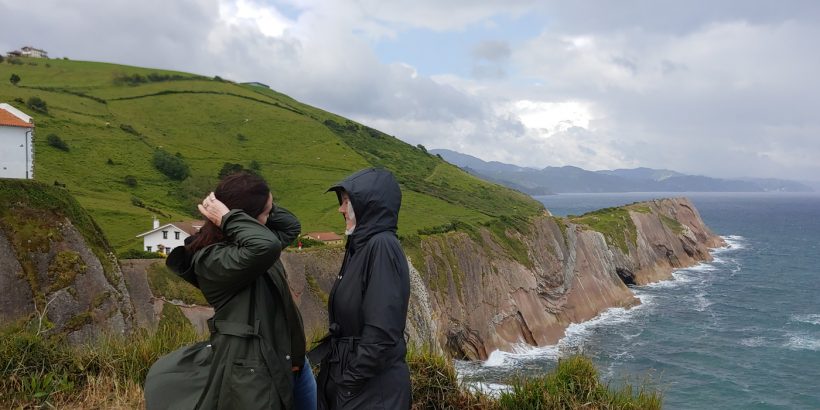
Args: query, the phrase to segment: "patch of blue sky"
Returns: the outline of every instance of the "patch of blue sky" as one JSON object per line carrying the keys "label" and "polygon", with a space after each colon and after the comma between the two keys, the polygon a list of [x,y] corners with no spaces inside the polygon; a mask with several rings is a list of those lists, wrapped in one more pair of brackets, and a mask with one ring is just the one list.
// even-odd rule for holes
{"label": "patch of blue sky", "polygon": [[272,6],[283,16],[292,21],[296,21],[299,17],[305,10],[296,6],[291,2],[287,1],[267,0],[267,2]]}
{"label": "patch of blue sky", "polygon": [[544,16],[534,14],[519,16],[499,16],[473,24],[461,30],[443,31],[416,28],[400,30],[395,37],[380,39],[372,45],[382,63],[404,63],[413,67],[422,75],[429,76],[443,74],[451,74],[464,77],[472,76],[475,60],[472,54],[473,48],[485,41],[506,41],[511,48],[540,34],[546,25]]}

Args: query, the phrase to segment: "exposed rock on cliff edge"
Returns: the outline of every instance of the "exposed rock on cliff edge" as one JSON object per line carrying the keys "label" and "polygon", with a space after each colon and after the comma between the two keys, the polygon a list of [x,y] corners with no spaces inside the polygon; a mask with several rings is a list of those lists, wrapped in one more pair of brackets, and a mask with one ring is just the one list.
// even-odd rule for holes
{"label": "exposed rock on cliff edge", "polygon": [[[536,346],[554,344],[561,338],[568,324],[590,320],[610,307],[629,307],[640,303],[626,284],[643,284],[671,278],[671,270],[710,260],[709,248],[723,246],[723,241],[708,229],[689,200],[679,198],[658,200],[598,211],[578,217],[558,218],[546,215],[536,218],[522,233],[512,229],[481,228],[476,232],[457,231],[421,237],[417,252],[409,252],[413,285],[408,327],[408,337],[416,343],[425,343],[459,358],[484,360],[494,349],[509,350],[521,343]],[[283,259],[293,283],[307,282],[306,274],[327,293],[340,261],[328,264],[327,257],[341,257],[324,252],[284,253]],[[305,300],[314,296],[307,292],[300,303],[310,303],[310,309],[304,310],[306,326],[322,329],[327,324],[319,303]]]}
{"label": "exposed rock on cliff edge", "polygon": [[102,332],[125,333],[132,329],[133,307],[119,267],[104,236],[90,217],[66,191],[30,181],[0,180],[0,291],[4,295],[0,300],[0,324],[33,317],[44,334],[63,333],[72,344],[89,340]]}

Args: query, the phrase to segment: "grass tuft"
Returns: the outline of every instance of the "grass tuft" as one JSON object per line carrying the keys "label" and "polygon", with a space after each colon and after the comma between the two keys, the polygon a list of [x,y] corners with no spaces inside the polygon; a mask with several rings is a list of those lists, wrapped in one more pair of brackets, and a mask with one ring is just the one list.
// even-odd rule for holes
{"label": "grass tuft", "polygon": [[154,296],[164,298],[169,301],[173,300],[177,300],[187,304],[208,305],[201,291],[176,275],[166,267],[164,259],[161,259],[148,266],[146,270],[149,286]]}

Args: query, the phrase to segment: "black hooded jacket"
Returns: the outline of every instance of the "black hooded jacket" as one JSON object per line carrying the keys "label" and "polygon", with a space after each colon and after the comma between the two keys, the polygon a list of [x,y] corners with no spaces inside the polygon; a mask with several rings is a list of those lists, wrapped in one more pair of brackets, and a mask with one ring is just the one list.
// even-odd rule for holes
{"label": "black hooded jacket", "polygon": [[409,371],[405,360],[406,348],[404,337],[410,290],[408,264],[396,234],[401,198],[399,186],[391,173],[382,169],[367,169],[358,172],[330,188],[341,198],[342,190],[348,194],[356,216],[357,225],[347,240],[344,262],[329,297],[330,336],[324,345],[326,356],[322,362],[318,388],[320,409],[409,409],[411,399]]}

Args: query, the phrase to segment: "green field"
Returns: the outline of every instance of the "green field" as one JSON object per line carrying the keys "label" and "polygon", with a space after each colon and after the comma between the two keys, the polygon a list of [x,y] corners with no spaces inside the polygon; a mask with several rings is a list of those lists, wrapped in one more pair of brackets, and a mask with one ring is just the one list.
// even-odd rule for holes
{"label": "green field", "polygon": [[[99,223],[116,251],[141,248],[141,240],[134,236],[149,229],[154,214],[163,222],[196,218],[193,203],[215,185],[218,173],[225,163],[238,163],[247,168],[254,160],[272,187],[276,201],[300,217],[304,231],[343,230],[334,195],[324,193],[328,186],[360,168],[380,165],[393,171],[402,185],[404,196],[398,232],[405,237],[424,229],[458,221],[472,225],[487,224],[495,220],[526,220],[542,211],[542,205],[524,194],[475,178],[435,156],[374,129],[299,102],[273,90],[184,73],[101,63],[64,60],[18,59],[0,63],[0,102],[7,102],[35,118],[35,179],[47,184],[63,184]],[[190,168],[190,176],[181,182],[169,178],[154,167],[151,160],[157,148],[180,156]],[[48,113],[36,112],[25,105],[30,97],[39,97],[47,103]],[[69,145],[66,152],[47,144],[48,134],[55,134]],[[15,87],[7,80],[15,73],[22,79]],[[124,182],[127,175],[135,177],[136,185]]]}

